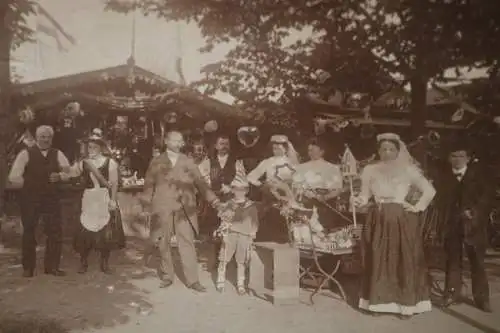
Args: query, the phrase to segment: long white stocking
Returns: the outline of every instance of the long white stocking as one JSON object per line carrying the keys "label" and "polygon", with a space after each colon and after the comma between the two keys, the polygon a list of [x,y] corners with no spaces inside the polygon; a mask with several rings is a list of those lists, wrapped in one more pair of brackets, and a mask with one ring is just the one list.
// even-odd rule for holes
{"label": "long white stocking", "polygon": [[237,264],[237,285],[238,287],[243,286],[244,288],[245,284],[245,274],[246,268],[244,264]]}
{"label": "long white stocking", "polygon": [[226,279],[226,269],[227,263],[223,262],[219,262],[218,269],[217,283],[224,283]]}

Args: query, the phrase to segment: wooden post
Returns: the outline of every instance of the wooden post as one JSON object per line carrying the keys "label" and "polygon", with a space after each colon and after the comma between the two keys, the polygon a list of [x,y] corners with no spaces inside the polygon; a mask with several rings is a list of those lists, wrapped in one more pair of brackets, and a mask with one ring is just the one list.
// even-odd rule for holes
{"label": "wooden post", "polygon": [[250,289],[258,296],[271,301],[275,305],[286,305],[297,304],[299,300],[300,285],[299,284],[299,269],[300,259],[298,249],[287,244],[280,244],[269,242],[255,243],[255,249],[252,253],[250,265]]}

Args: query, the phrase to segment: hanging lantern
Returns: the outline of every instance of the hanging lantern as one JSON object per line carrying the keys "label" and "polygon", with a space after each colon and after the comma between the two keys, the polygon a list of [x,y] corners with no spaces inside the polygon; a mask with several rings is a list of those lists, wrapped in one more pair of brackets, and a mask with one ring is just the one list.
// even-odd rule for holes
{"label": "hanging lantern", "polygon": [[33,111],[30,107],[27,107],[19,112],[19,118],[20,122],[24,124],[28,124],[35,120],[35,115]]}
{"label": "hanging lantern", "polygon": [[216,120],[211,120],[207,122],[206,122],[204,126],[204,131],[208,133],[212,133],[217,131],[218,129],[218,124]]}
{"label": "hanging lantern", "polygon": [[255,126],[243,126],[238,129],[237,133],[237,137],[239,141],[244,147],[249,148],[255,146],[258,141],[260,137],[260,130]]}
{"label": "hanging lantern", "polygon": [[177,113],[173,112],[169,112],[165,114],[163,118],[164,122],[168,124],[173,124],[177,123],[178,118]]}

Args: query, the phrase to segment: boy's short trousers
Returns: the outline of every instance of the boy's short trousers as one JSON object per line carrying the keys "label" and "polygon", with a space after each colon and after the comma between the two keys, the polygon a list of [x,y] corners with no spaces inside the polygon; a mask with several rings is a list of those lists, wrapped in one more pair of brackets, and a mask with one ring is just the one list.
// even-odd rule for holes
{"label": "boy's short trousers", "polygon": [[250,252],[250,248],[253,242],[252,237],[247,235],[242,234],[233,232],[229,232],[221,248],[219,255],[219,261],[228,263],[234,255],[238,264],[246,264],[249,258]]}

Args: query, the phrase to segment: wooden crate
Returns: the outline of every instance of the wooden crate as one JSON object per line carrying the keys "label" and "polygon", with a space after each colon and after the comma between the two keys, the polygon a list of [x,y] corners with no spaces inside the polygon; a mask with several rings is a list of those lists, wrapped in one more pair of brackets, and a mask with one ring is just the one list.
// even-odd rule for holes
{"label": "wooden crate", "polygon": [[252,252],[250,267],[250,282],[249,287],[257,296],[268,300],[277,305],[297,304],[299,300],[300,285],[299,282],[299,270],[300,258],[298,249],[287,244],[280,244],[269,242],[255,243],[255,248]]}

